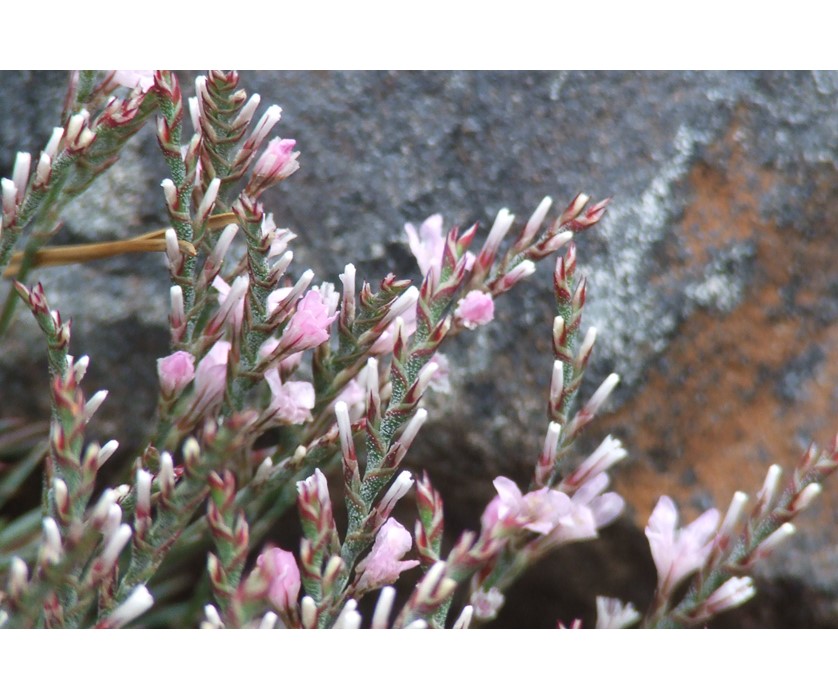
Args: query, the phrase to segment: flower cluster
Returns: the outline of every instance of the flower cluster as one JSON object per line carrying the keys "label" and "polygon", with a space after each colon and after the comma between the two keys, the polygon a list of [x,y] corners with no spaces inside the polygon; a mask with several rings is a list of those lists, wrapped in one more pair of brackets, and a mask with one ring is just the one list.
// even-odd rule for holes
{"label": "flower cluster", "polygon": [[[233,71],[199,76],[187,105],[172,71],[73,74],[65,116],[37,159],[18,153],[11,178],[3,179],[0,264],[15,283],[0,329],[5,334],[17,298],[27,306],[44,335],[53,409],[47,433],[26,432],[27,448],[0,472],[0,502],[18,492],[32,469],[44,467],[43,492],[31,512],[0,522],[0,627],[117,627],[129,624],[242,628],[471,627],[496,618],[514,581],[559,546],[595,538],[624,512],[624,500],[610,489],[610,470],[628,454],[620,441],[608,435],[589,456],[578,458],[576,440],[601,411],[620,379],[613,373],[583,402],[579,392],[597,339],[596,328],[581,329],[588,287],[577,271],[574,237],[597,223],[608,206],[581,193],[551,219],[552,199],[545,198],[515,234],[515,217],[503,208],[478,247],[478,227],[445,229],[441,214],[405,227],[406,243],[418,264],[418,282],[389,275],[376,284],[356,281],[357,269],[348,263],[334,284],[294,268],[293,232],[277,226],[263,203],[263,193],[283,183],[304,164],[296,140],[272,135],[282,116],[278,105],[260,111],[259,95],[248,96]],[[548,332],[554,359],[545,398],[548,425],[533,444],[530,480],[524,489],[508,475],[498,476],[476,530],[446,534],[443,501],[427,474],[411,474],[404,459],[428,419],[427,391],[449,392],[455,369],[442,350],[448,338],[497,322],[495,300],[534,273],[539,262],[552,259],[556,314]],[[157,360],[159,397],[153,429],[135,460],[113,466],[118,485],[101,490],[98,472],[118,446],[88,441],[86,425],[108,394],[85,395],[82,385],[90,359],[70,356],[71,323],[49,305],[43,285],[25,282],[38,265],[79,262],[94,256],[144,252],[163,253],[169,274],[170,352]],[[597,628],[698,625],[752,597],[756,587],[750,569],[794,531],[790,521],[818,495],[821,481],[838,468],[838,442],[825,452],[810,450],[783,492],[778,468],[772,467],[750,510],[746,494],[737,493],[724,519],[713,508],[682,528],[674,501],[662,496],[645,529],[658,578],[653,605],[641,615],[633,603],[597,596]],[[126,142],[151,118],[169,175],[161,184],[160,204],[170,224],[162,230],[84,250],[50,247],[48,231],[58,231],[62,207],[118,159]],[[302,530],[299,546],[276,546],[283,517],[295,505]],[[360,605],[365,596],[376,596],[371,619],[364,621]],[[206,561],[199,575],[190,567],[197,551]],[[0,449],[17,443],[3,425]],[[207,596],[187,607],[181,601],[195,595]]]}

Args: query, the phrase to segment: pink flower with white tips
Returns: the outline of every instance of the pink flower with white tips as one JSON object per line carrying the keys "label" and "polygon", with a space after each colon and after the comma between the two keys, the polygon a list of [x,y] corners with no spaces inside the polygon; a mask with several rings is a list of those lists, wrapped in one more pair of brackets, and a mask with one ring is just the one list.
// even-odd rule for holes
{"label": "pink flower with white tips", "polygon": [[466,328],[473,329],[479,326],[487,324],[494,319],[494,303],[492,295],[478,290],[472,290],[462,299],[458,303],[454,315]]}
{"label": "pink flower with white tips", "polygon": [[328,315],[329,308],[318,290],[312,289],[301,299],[288,325],[282,334],[281,343],[284,347],[292,347],[296,352],[316,347],[329,339],[329,327],[337,317],[337,313]]}
{"label": "pink flower with white tips", "polygon": [[357,585],[359,590],[376,588],[394,583],[402,572],[418,565],[419,560],[410,560],[402,561],[402,557],[411,549],[413,543],[410,533],[392,517],[384,522],[377,535],[370,554],[358,564],[357,570],[362,574]]}
{"label": "pink flower with white tips", "polygon": [[678,529],[678,511],[673,501],[668,496],[661,496],[651,516],[645,531],[658,574],[659,595],[667,598],[681,582],[704,565],[711,551],[720,516],[716,509],[708,509],[688,526]]}
{"label": "pink flower with white tips", "polygon": [[293,150],[296,144],[296,140],[275,138],[270,141],[262,154],[257,161],[254,167],[254,173],[257,177],[273,180],[280,180],[288,177],[300,168],[298,158],[301,152]]}

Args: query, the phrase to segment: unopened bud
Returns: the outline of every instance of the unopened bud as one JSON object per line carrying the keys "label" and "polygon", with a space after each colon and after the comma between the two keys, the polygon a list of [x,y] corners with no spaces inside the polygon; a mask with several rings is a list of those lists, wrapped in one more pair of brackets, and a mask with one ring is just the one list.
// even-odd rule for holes
{"label": "unopened bud", "polygon": [[563,394],[564,386],[564,364],[559,360],[555,360],[553,364],[553,369],[551,379],[550,392],[549,396],[552,410],[560,410],[559,404]]}
{"label": "unopened bud", "polygon": [[260,103],[261,99],[259,94],[253,94],[242,108],[237,116],[230,126],[234,129],[245,126],[250,122],[254,114]]}
{"label": "unopened bud", "polygon": [[180,286],[175,285],[170,288],[171,315],[170,319],[172,324],[175,328],[182,326],[185,322],[185,315],[183,291]]}
{"label": "unopened bud", "polygon": [[309,596],[304,596],[301,601],[301,621],[304,629],[314,629],[317,625],[318,615],[316,602]]}
{"label": "unopened bud", "polygon": [[13,220],[17,209],[17,189],[15,184],[11,179],[3,178],[0,182],[0,190],[2,190],[2,207],[4,219],[7,221]]}
{"label": "unopened bud", "polygon": [[62,139],[64,136],[64,129],[60,127],[55,127],[52,131],[50,138],[43,151],[51,160],[54,159],[58,152],[58,148]]}
{"label": "unopened bud", "polygon": [[47,517],[42,521],[43,531],[43,539],[39,557],[40,561],[52,564],[56,563],[60,560],[62,552],[62,547],[60,533],[56,522],[52,517]]}
{"label": "unopened bud", "polygon": [[585,405],[585,411],[592,415],[596,415],[619,382],[619,374],[613,373],[606,378]]}
{"label": "unopened bud", "polygon": [[795,526],[791,523],[786,522],[759,544],[751,555],[750,560],[755,561],[763,559],[769,556],[776,548],[790,537],[796,532]]}
{"label": "unopened bud", "polygon": [[253,131],[249,139],[251,147],[254,151],[258,149],[271,130],[280,119],[282,111],[278,105],[271,105],[259,121]]}
{"label": "unopened bud", "polygon": [[144,613],[152,607],[154,600],[148,590],[143,584],[136,587],[125,601],[118,607],[113,612],[106,620],[107,627],[114,628],[119,628],[132,621]]}
{"label": "unopened bud", "polygon": [[160,490],[163,497],[168,499],[172,494],[175,488],[175,480],[173,459],[169,452],[164,451],[160,455],[160,461],[158,474],[158,478],[160,486]]}
{"label": "unopened bud", "polygon": [[203,629],[224,629],[224,624],[217,609],[214,605],[208,604],[204,606],[204,611],[205,621],[201,625]]}
{"label": "unopened bud", "polygon": [[389,516],[396,504],[402,497],[408,493],[414,482],[413,478],[410,473],[406,471],[402,471],[395,480],[382,498],[378,506],[380,517],[385,518]]}
{"label": "unopened bud", "polygon": [[347,601],[333,626],[334,629],[360,629],[362,621],[361,615],[357,611],[357,602],[352,599]]}
{"label": "unopened bud", "polygon": [[386,629],[389,625],[389,619],[396,594],[395,588],[391,586],[384,586],[380,591],[379,595],[373,615],[371,625],[371,629]]}
{"label": "unopened bud", "polygon": [[183,448],[183,454],[185,462],[190,465],[195,464],[200,460],[201,453],[198,441],[194,437],[190,436],[184,441]]}
{"label": "unopened bud", "polygon": [[104,463],[115,453],[119,446],[119,442],[115,440],[110,440],[100,447],[97,456],[97,468],[101,468]]}
{"label": "unopened bud", "polygon": [[131,539],[132,531],[129,525],[125,524],[121,524],[111,536],[107,540],[100,558],[101,565],[105,571],[110,571],[115,564],[118,557],[124,548]]}
{"label": "unopened bud", "polygon": [[163,189],[164,197],[168,207],[172,211],[177,210],[178,206],[178,194],[177,189],[173,181],[168,178],[166,178],[160,182]]}
{"label": "unopened bud", "polygon": [[379,324],[380,328],[385,328],[393,321],[407,310],[415,305],[419,298],[419,290],[415,286],[411,286],[400,295],[390,306],[387,313]]}
{"label": "unopened bud", "polygon": [[151,511],[151,490],[152,474],[140,468],[137,472],[136,481],[136,510],[137,516],[143,518],[148,516]]}
{"label": "unopened bud", "polygon": [[530,260],[524,260],[503,276],[499,283],[499,291],[507,291],[513,287],[525,278],[535,273],[536,269],[535,263]]}
{"label": "unopened bud", "polygon": [[559,225],[561,226],[566,224],[575,219],[583,210],[592,197],[584,193],[579,193],[568,206],[559,218]]}
{"label": "unopened bud", "polygon": [[782,475],[782,469],[778,464],[774,464],[769,467],[761,490],[757,495],[758,507],[757,511],[758,515],[763,515],[772,510],[779,494],[779,489],[780,479]]}
{"label": "unopened bud", "polygon": [[419,431],[426,421],[428,416],[427,410],[420,408],[410,420],[402,433],[398,439],[399,443],[403,445],[405,450],[409,449]]}
{"label": "unopened bud", "polygon": [[13,174],[12,178],[18,193],[19,198],[18,203],[23,199],[27,188],[31,166],[31,155],[27,152],[18,152],[13,167]]}
{"label": "unopened bud", "polygon": [[180,250],[176,233],[174,229],[170,228],[165,231],[165,237],[166,253],[170,268],[174,271],[177,271],[183,259],[183,255]]}
{"label": "unopened bud", "polygon": [[84,417],[85,423],[89,421],[108,396],[108,390],[100,390],[93,395],[86,403],[84,409]]}
{"label": "unopened bud", "polygon": [[197,219],[201,221],[205,220],[211,212],[215,204],[221,182],[220,178],[213,178],[208,187],[198,207],[196,215]]}
{"label": "unopened bud", "polygon": [[37,189],[43,188],[48,184],[52,169],[52,160],[48,154],[42,151],[36,167],[36,172],[33,186]]}
{"label": "unopened bud", "polygon": [[85,375],[89,365],[90,357],[86,355],[81,357],[78,361],[73,362],[72,366],[74,377],[77,383],[81,382]]}
{"label": "unopened bud", "polygon": [[803,510],[805,510],[812,502],[823,490],[821,485],[817,483],[810,483],[795,497],[790,505],[790,510],[796,514]]}
{"label": "unopened bud", "polygon": [[28,583],[28,568],[24,560],[16,556],[11,559],[7,588],[8,593],[11,598],[15,600],[20,598],[26,590]]}
{"label": "unopened bud", "polygon": [[188,100],[188,107],[193,130],[196,134],[200,134],[202,130],[201,129],[200,112],[199,99],[196,97],[190,97]]}
{"label": "unopened bud", "polygon": [[732,498],[731,503],[716,537],[716,541],[722,547],[726,547],[730,540],[738,530],[742,521],[748,500],[748,496],[742,492],[736,492]]}
{"label": "unopened bud", "polygon": [[545,218],[547,213],[552,205],[552,200],[548,195],[540,203],[529,219],[523,231],[519,245],[521,247],[525,247],[531,242],[538,232]]}
{"label": "unopened bud", "polygon": [[585,336],[577,354],[577,361],[580,366],[585,366],[591,353],[596,339],[597,329],[592,326],[588,330]]}
{"label": "unopened bud", "polygon": [[68,488],[65,482],[59,478],[55,478],[53,481],[53,495],[57,511],[62,518],[66,517],[69,513],[70,507]]}
{"label": "unopened bud", "polygon": [[466,605],[458,617],[453,626],[453,629],[467,629],[469,628],[473,617],[474,609],[472,605]]}

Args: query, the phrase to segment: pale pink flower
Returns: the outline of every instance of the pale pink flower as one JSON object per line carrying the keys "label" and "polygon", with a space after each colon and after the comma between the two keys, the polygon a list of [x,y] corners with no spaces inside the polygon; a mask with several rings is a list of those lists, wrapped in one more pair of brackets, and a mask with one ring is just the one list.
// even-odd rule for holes
{"label": "pale pink flower", "polygon": [[303,423],[311,418],[311,410],[315,404],[315,393],[313,385],[309,382],[301,381],[288,381],[283,384],[277,368],[266,371],[265,378],[272,392],[272,399],[268,411],[272,414],[272,418],[282,423],[289,424],[299,424]]}
{"label": "pale pink flower", "polygon": [[645,531],[658,574],[659,589],[660,595],[666,597],[688,576],[704,565],[711,551],[720,516],[716,509],[707,510],[689,525],[677,530],[678,518],[678,511],[673,501],[666,496],[661,496],[651,516]]}
{"label": "pale pink flower", "polygon": [[429,387],[439,393],[450,393],[451,388],[450,381],[450,364],[447,356],[438,352],[432,357],[431,362],[437,363],[437,368],[430,380]]}
{"label": "pale pink flower", "polygon": [[571,500],[569,510],[557,517],[555,527],[543,538],[543,545],[553,547],[574,541],[593,539],[597,537],[597,523],[593,510],[587,506],[576,503]]}
{"label": "pale pink flower", "polygon": [[418,565],[419,560],[410,560],[402,561],[402,557],[412,548],[412,538],[409,532],[393,518],[389,518],[384,523],[377,534],[370,554],[358,564],[357,569],[361,574],[358,584],[358,589],[374,589],[384,585],[395,583],[402,572]]}
{"label": "pale pink flower", "polygon": [[571,500],[567,495],[553,489],[545,488],[524,495],[513,481],[501,475],[492,482],[498,492],[497,518],[506,526],[519,527],[541,534],[547,534],[555,528],[561,518],[570,514],[572,509]]}
{"label": "pale pink flower", "polygon": [[470,603],[473,607],[474,614],[478,619],[486,621],[494,619],[505,601],[505,597],[501,591],[496,588],[491,588],[487,591],[481,588],[472,593],[470,599]]}
{"label": "pale pink flower", "polygon": [[160,384],[165,397],[172,397],[178,394],[191,382],[195,375],[194,358],[191,353],[184,351],[177,351],[172,354],[157,360],[157,367]]}
{"label": "pale pink flower", "polygon": [[286,611],[296,606],[297,598],[300,590],[301,582],[300,572],[295,558],[293,554],[278,547],[272,547],[265,550],[257,559],[257,565],[269,583],[268,597],[272,604],[280,611]]}
{"label": "pale pink flower", "polygon": [[480,325],[484,325],[492,321],[494,317],[494,303],[492,295],[478,290],[472,290],[462,299],[458,303],[454,315],[467,329],[473,329]]}
{"label": "pale pink flower", "polygon": [[132,88],[139,87],[141,91],[146,92],[154,85],[154,70],[118,70],[114,72],[113,78],[116,82],[125,87]]}
{"label": "pale pink flower", "polygon": [[625,604],[619,599],[597,596],[596,601],[597,614],[596,629],[619,629],[629,627],[637,622],[642,618],[631,602]]}
{"label": "pale pink flower", "polygon": [[199,414],[216,406],[223,397],[226,385],[227,366],[231,345],[228,341],[218,340],[198,364],[194,377],[195,394],[192,410]]}
{"label": "pale pink flower", "polygon": [[281,341],[284,347],[293,347],[296,352],[316,347],[329,339],[329,328],[336,318],[337,313],[328,316],[328,306],[323,300],[318,290],[312,289],[299,301],[296,309],[283,333]]}
{"label": "pale pink flower", "polygon": [[597,529],[603,528],[612,522],[622,513],[625,503],[622,497],[614,492],[604,492],[610,482],[608,475],[604,472],[586,481],[572,496],[572,503],[588,507],[592,511]]}
{"label": "pale pink flower", "polygon": [[296,141],[292,139],[273,138],[268,144],[254,166],[254,175],[264,179],[278,180],[286,178],[299,169],[298,158],[301,152],[293,151]]}
{"label": "pale pink flower", "polygon": [[410,223],[404,224],[410,249],[416,259],[422,274],[426,276],[431,269],[435,269],[438,274],[440,272],[445,243],[445,236],[443,232],[443,217],[438,213],[427,218],[420,226],[419,231]]}

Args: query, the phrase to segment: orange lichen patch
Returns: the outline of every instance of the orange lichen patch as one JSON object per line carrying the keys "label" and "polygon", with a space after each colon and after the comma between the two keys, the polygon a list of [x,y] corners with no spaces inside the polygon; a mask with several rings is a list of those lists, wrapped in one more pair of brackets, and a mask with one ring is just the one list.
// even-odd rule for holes
{"label": "orange lichen patch", "polygon": [[[616,485],[637,511],[638,523],[645,522],[660,492],[675,497],[684,509],[684,518],[693,518],[710,498],[720,509],[726,508],[734,490],[758,491],[768,465],[775,461],[790,470],[800,459],[800,436],[811,436],[825,443],[838,427],[838,330],[816,322],[819,300],[828,295],[833,279],[833,258],[827,240],[777,228],[770,222],[760,220],[757,205],[761,193],[779,176],[769,172],[752,173],[754,167],[728,139],[729,159],[723,173],[702,163],[691,174],[692,198],[674,238],[687,248],[692,274],[709,260],[708,249],[748,240],[755,246],[754,275],[739,305],[728,315],[696,310],[685,322],[636,395],[600,425],[602,431],[613,430],[623,436],[635,461],[617,472]],[[825,500],[818,510],[822,525],[833,525],[838,504],[834,498]],[[805,369],[797,377],[787,376],[794,362]],[[813,350],[821,362],[799,360]],[[838,486],[827,484],[827,492],[837,493]]]}

